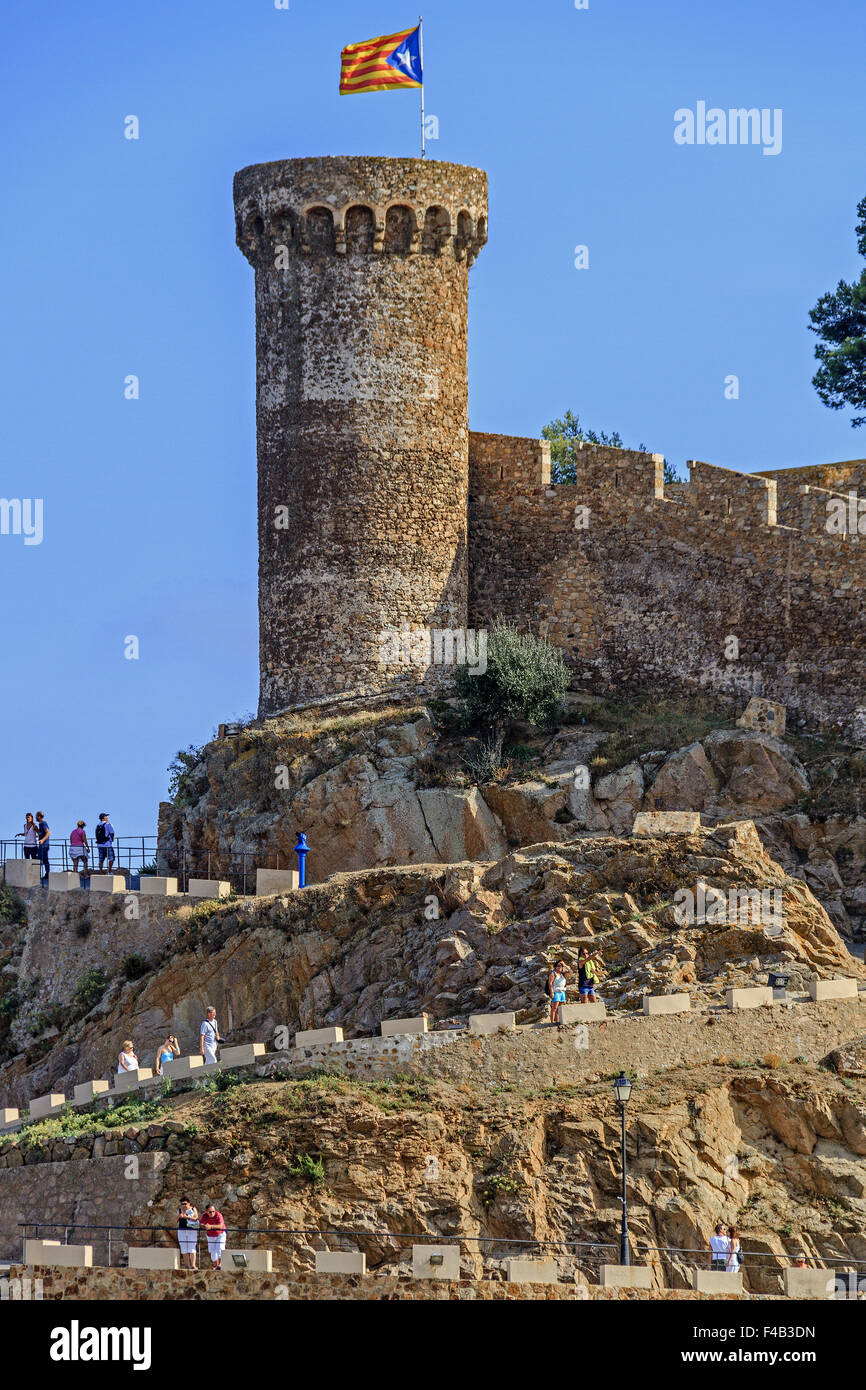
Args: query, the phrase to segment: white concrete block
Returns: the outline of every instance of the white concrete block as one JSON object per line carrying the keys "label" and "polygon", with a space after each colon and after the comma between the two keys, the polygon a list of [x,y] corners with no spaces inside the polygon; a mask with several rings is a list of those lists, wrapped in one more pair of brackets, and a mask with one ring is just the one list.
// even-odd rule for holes
{"label": "white concrete block", "polygon": [[110,1082],[103,1080],[93,1080],[75,1085],[73,1092],[73,1106],[89,1104],[99,1096],[108,1093],[110,1089]]}
{"label": "white concrete block", "polygon": [[162,1070],[162,1076],[173,1079],[180,1079],[196,1074],[204,1065],[204,1058],[199,1054],[178,1057],[169,1062],[163,1063]]}
{"label": "white concrete block", "polygon": [[133,1269],[147,1269],[154,1270],[163,1269],[176,1270],[180,1268],[179,1257],[179,1248],[157,1247],[130,1247],[128,1249],[128,1268]]}
{"label": "white concrete block", "polygon": [[51,872],[49,873],[48,886],[49,891],[61,892],[81,889],[80,877],[77,872],[69,871]]}
{"label": "white concrete block", "polygon": [[836,1287],[835,1271],[827,1269],[787,1268],[784,1272],[784,1291],[787,1296],[795,1298],[833,1298]]}
{"label": "white concrete block", "polygon": [[715,1271],[703,1269],[693,1269],[692,1275],[694,1291],[705,1293],[730,1293],[739,1294],[743,1292],[742,1272]]}
{"label": "white concrete block", "polygon": [[[227,1249],[222,1254],[222,1271],[242,1273],[245,1269],[255,1272],[272,1272],[273,1262],[273,1252],[269,1249]],[[243,1257],[245,1263],[236,1263],[235,1257]]]}
{"label": "white concrete block", "polygon": [[688,811],[668,811],[664,812],[641,812],[636,815],[633,825],[632,834],[655,834],[690,833],[701,828],[700,812]]}
{"label": "white concrete block", "polygon": [[366,1275],[366,1255],[362,1252],[316,1251],[316,1273]]}
{"label": "white concrete block", "polygon": [[478,1035],[492,1035],[516,1030],[516,1016],[514,1012],[504,1011],[495,1013],[473,1014],[469,1016],[468,1025],[470,1033]]}
{"label": "white concrete block", "polygon": [[115,1074],[113,1079],[115,1093],[131,1091],[153,1078],[153,1072],[151,1068],[140,1068]]}
{"label": "white concrete block", "polygon": [[174,896],[178,894],[178,883],[176,877],[154,876],[140,876],[140,893],[144,896]]}
{"label": "white concrete block", "polygon": [[602,1287],[651,1289],[651,1266],[631,1265],[621,1265],[603,1264],[600,1270],[600,1283]]}
{"label": "white concrete block", "polygon": [[687,992],[667,995],[644,995],[642,1001],[644,1016],[672,1014],[691,1011],[691,997]]}
{"label": "white concrete block", "polygon": [[90,875],[90,892],[117,893],[126,891],[127,883],[124,875],[107,873],[103,874],[93,871]]}
{"label": "white concrete block", "polygon": [[221,1047],[219,1053],[219,1066],[223,1068],[250,1064],[266,1054],[265,1043],[255,1042],[229,1047]]}
{"label": "white concrete block", "polygon": [[88,1268],[93,1266],[93,1247],[89,1245],[62,1245],[55,1242],[25,1239],[24,1264],[30,1266],[77,1267]]}
{"label": "white concrete block", "polygon": [[191,897],[207,899],[219,899],[229,896],[231,889],[231,884],[227,881],[191,878],[188,884],[188,892]]}
{"label": "white concrete block", "polygon": [[299,887],[299,877],[298,870],[256,869],[256,895],[266,895],[284,893],[296,891]]}
{"label": "white concrete block", "polygon": [[758,986],[756,987],[727,989],[725,996],[726,1007],[733,1010],[752,1009],[773,1003],[773,992],[771,986]]}
{"label": "white concrete block", "polygon": [[20,1117],[19,1110],[14,1108],[0,1108],[0,1128],[10,1125],[18,1121]]}
{"label": "white concrete block", "polygon": [[39,860],[25,859],[7,859],[4,866],[6,884],[13,888],[31,889],[39,887],[41,878],[41,864]]}
{"label": "white concrete block", "polygon": [[849,977],[840,977],[828,980],[811,980],[807,982],[808,991],[811,1000],[816,1001],[849,998],[856,998],[858,994],[857,979]]}
{"label": "white concrete block", "polygon": [[[416,1279],[443,1279],[458,1281],[460,1274],[460,1258],[459,1245],[455,1243],[451,1245],[416,1245],[412,1247],[412,1277]],[[431,1263],[431,1261],[441,1259],[441,1263]]]}
{"label": "white concrete block", "polygon": [[508,1258],[506,1262],[507,1282],[528,1283],[555,1284],[559,1282],[558,1267],[555,1260],[546,1260],[515,1258]]}
{"label": "white concrete block", "polygon": [[392,1036],[408,1034],[422,1034],[428,1032],[428,1017],[425,1013],[418,1017],[401,1019],[383,1020],[380,1024],[381,1036]]}
{"label": "white concrete block", "polygon": [[561,1005],[560,1012],[560,1017],[563,1024],[577,1024],[589,1022],[604,1021],[607,1017],[604,1001],[597,1000],[596,1002],[565,1004]]}
{"label": "white concrete block", "polygon": [[294,1048],[309,1046],[320,1045],[343,1042],[343,1030],[341,1026],[301,1031],[296,1034],[294,1040]]}
{"label": "white concrete block", "polygon": [[56,1114],[66,1104],[66,1096],[62,1093],[50,1093],[43,1096],[29,1099],[29,1115],[31,1120],[47,1117],[52,1114]]}

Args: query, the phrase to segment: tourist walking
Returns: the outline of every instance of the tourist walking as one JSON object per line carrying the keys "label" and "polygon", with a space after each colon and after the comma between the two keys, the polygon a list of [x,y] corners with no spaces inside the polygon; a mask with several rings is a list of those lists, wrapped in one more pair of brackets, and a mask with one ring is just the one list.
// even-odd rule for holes
{"label": "tourist walking", "polygon": [[32,813],[28,812],[25,816],[25,823],[23,831],[16,833],[16,838],[23,836],[23,853],[25,859],[39,859],[38,838],[38,829]]}
{"label": "tourist walking", "polygon": [[599,975],[599,968],[597,963],[600,957],[598,952],[591,954],[587,948],[581,948],[578,957],[578,973],[579,1003],[597,1002],[595,988]]}
{"label": "tourist walking", "polygon": [[43,883],[47,884],[50,871],[49,859],[50,843],[50,828],[42,812],[37,810],[36,819],[38,857],[42,864],[41,878]]}
{"label": "tourist walking", "polygon": [[174,1035],[169,1035],[160,1046],[157,1050],[155,1070],[158,1077],[163,1075],[163,1065],[180,1055],[180,1048],[177,1039]]}
{"label": "tourist walking", "polygon": [[[89,844],[85,829],[86,821],[79,820],[76,826],[70,833],[69,840],[73,871],[86,874],[88,869]],[[83,861],[83,870],[78,868],[79,861]]]}
{"label": "tourist walking", "polygon": [[200,1219],[201,1228],[205,1230],[212,1267],[217,1270],[221,1269],[221,1260],[226,1241],[226,1227],[223,1215],[211,1201],[205,1208]]}
{"label": "tourist walking", "polygon": [[561,1028],[561,1007],[566,1001],[566,967],[564,961],[559,960],[549,973],[548,978],[548,987],[551,1001],[550,1006],[550,1023]]}
{"label": "tourist walking", "polygon": [[710,1239],[711,1270],[722,1272],[726,1270],[728,1261],[731,1251],[731,1244],[728,1234],[728,1229],[724,1222],[717,1222],[714,1234]]}
{"label": "tourist walking", "polygon": [[112,871],[115,858],[114,844],[115,836],[115,830],[109,819],[109,813],[100,813],[95,833],[95,839],[99,855],[99,871],[104,872],[103,866],[107,858],[108,864],[108,872]]}
{"label": "tourist walking", "polygon": [[132,1040],[125,1040],[119,1053],[117,1059],[118,1063],[117,1070],[118,1074],[139,1070],[139,1061],[135,1052]]}
{"label": "tourist walking", "polygon": [[744,1257],[741,1248],[740,1234],[737,1226],[731,1226],[729,1233],[730,1252],[726,1265],[727,1271],[731,1273],[738,1273],[742,1265]]}
{"label": "tourist walking", "polygon": [[217,1046],[224,1041],[219,1033],[215,1010],[214,1006],[208,1006],[200,1028],[200,1054],[204,1057],[206,1065],[217,1063]]}
{"label": "tourist walking", "polygon": [[182,1198],[178,1209],[177,1222],[177,1232],[181,1263],[181,1268],[196,1270],[198,1232],[198,1212],[194,1205],[186,1198]]}

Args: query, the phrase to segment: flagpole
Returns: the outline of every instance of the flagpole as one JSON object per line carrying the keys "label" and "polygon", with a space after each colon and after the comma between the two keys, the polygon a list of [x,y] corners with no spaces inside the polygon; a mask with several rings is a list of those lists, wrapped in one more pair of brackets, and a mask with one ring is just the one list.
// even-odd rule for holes
{"label": "flagpole", "polygon": [[424,101],[423,62],[422,16],[419,16],[418,33],[419,31],[419,56],[422,70],[421,93],[421,158],[425,159],[425,124]]}

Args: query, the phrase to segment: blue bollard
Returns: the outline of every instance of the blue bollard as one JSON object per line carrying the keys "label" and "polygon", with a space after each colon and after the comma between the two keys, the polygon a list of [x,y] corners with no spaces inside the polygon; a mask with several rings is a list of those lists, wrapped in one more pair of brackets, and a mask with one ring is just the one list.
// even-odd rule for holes
{"label": "blue bollard", "polygon": [[305,859],[308,852],[308,848],[304,832],[299,832],[296,844],[294,848],[298,857],[299,873],[299,887],[305,887]]}

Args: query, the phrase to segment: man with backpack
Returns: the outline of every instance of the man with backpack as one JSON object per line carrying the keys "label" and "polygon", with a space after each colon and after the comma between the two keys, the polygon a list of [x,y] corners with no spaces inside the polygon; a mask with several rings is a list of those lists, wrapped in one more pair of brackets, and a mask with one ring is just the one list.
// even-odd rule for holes
{"label": "man with backpack", "polygon": [[109,818],[109,813],[101,813],[95,831],[95,840],[99,855],[99,871],[104,872],[104,862],[108,859],[108,872],[112,871],[115,858],[114,846],[115,832]]}

